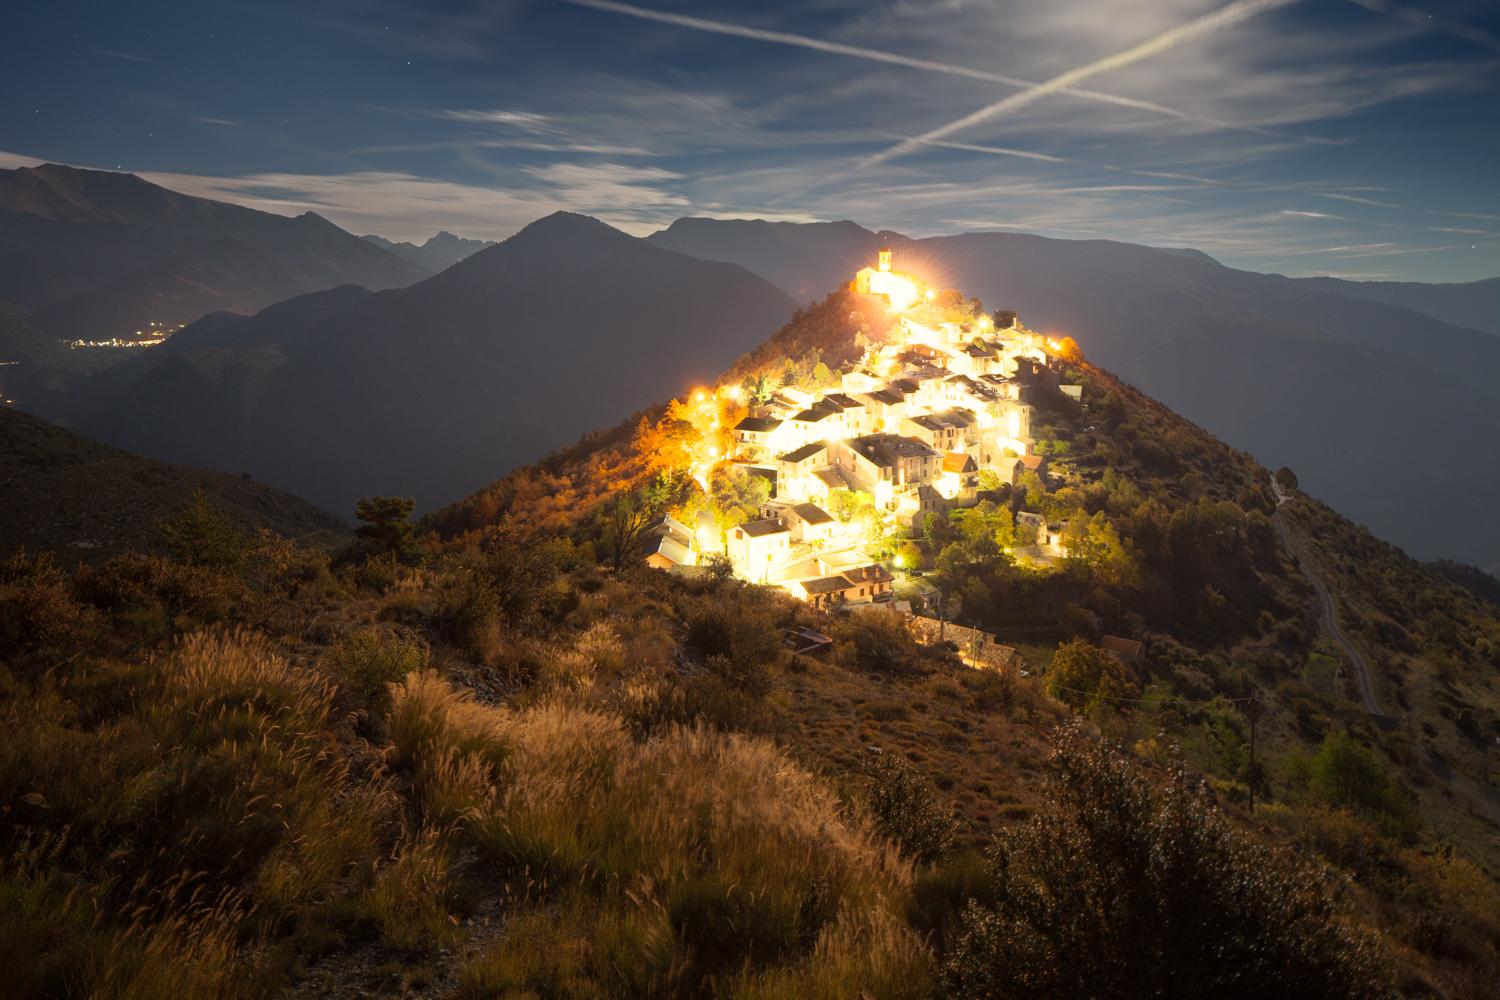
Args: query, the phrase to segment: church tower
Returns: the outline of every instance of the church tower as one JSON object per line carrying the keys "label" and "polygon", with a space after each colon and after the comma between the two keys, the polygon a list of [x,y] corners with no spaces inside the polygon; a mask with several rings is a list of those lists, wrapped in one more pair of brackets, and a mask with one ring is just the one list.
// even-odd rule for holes
{"label": "church tower", "polygon": [[880,272],[887,273],[891,271],[892,255],[892,251],[890,247],[878,249],[878,269]]}

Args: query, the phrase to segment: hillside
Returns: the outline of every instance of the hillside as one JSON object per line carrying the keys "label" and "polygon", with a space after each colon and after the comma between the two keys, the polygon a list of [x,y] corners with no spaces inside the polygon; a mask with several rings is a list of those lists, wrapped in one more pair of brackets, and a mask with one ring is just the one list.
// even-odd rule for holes
{"label": "hillside", "polygon": [[1464,283],[1432,284],[1407,282],[1351,281],[1333,277],[1295,279],[1299,284],[1348,297],[1366,300],[1418,311],[1452,325],[1500,335],[1500,278]]}
{"label": "hillside", "polygon": [[88,434],[149,456],[250,474],[336,510],[350,510],[360,496],[399,490],[428,508],[463,496],[499,470],[516,466],[713,374],[786,318],[794,307],[783,293],[742,269],[663,251],[587,218],[559,213],[413,287],[368,296],[353,288],[300,297],[243,320],[210,317],[128,364],[79,388],[67,410]]}
{"label": "hillside", "polygon": [[[764,496],[722,462],[695,482],[687,467],[709,397],[829,386],[893,334],[871,297],[841,292],[806,310],[690,395],[646,408],[434,515],[415,537],[396,514],[374,514],[360,543],[337,556],[296,547],[256,552],[242,570],[128,555],[69,575],[30,557],[0,567],[0,798],[1,892],[26,908],[0,908],[13,989],[28,995],[373,996],[847,997],[1166,996],[1483,999],[1500,973],[1500,851],[1484,811],[1485,743],[1496,730],[1498,610],[1372,537],[1281,477],[1294,498],[1278,507],[1268,470],[1059,343],[1044,365],[1080,397],[1037,383],[1031,436],[1051,459],[1042,474],[982,485],[974,500],[877,538],[881,563],[941,589],[958,623],[992,630],[1020,656],[998,669],[968,667],[957,643],[922,641],[889,611],[824,609],[706,568],[671,574],[643,567],[632,531],[663,512],[742,521]],[[593,247],[632,288],[677,263],[591,221],[567,216],[466,261],[423,305],[528,267],[548,244]],[[1319,625],[1316,590],[1278,535],[1279,521],[1337,600],[1339,621],[1373,668],[1385,722],[1359,710],[1350,664]],[[1061,524],[1066,554],[1047,560],[1020,555],[1022,514]],[[914,315],[984,318],[966,298],[938,295]],[[1144,641],[1143,655],[1120,660],[1097,647],[1104,631]],[[829,637],[827,649],[794,654],[782,642],[786,628]],[[377,322],[370,308],[416,289],[356,300],[348,321]],[[333,335],[320,325],[281,346],[289,358]]]}
{"label": "hillside", "polygon": [[[1500,527],[1482,513],[1500,503],[1500,478],[1485,463],[1473,461],[1473,444],[1500,429],[1500,400],[1487,374],[1500,369],[1500,340],[1408,309],[1331,293],[1322,286],[1223,267],[1205,255],[1101,241],[1068,241],[1013,234],[974,234],[913,240],[891,233],[873,233],[848,223],[804,225],[688,218],[649,238],[659,244],[712,259],[734,261],[791,291],[816,281],[833,288],[882,245],[890,244],[920,272],[996,306],[1018,310],[1036,329],[1086,333],[1089,356],[1237,447],[1250,451],[1269,465],[1290,465],[1311,491],[1423,559],[1445,556],[1485,566],[1500,562]],[[1400,455],[1420,455],[1424,476],[1392,476],[1390,463]],[[1411,511],[1431,511],[1433,489],[1456,506],[1432,517],[1412,517]]]}
{"label": "hillside", "polygon": [[291,218],[176,193],[131,175],[48,164],[0,171],[0,296],[26,309],[41,328],[58,339],[104,340],[128,336],[155,321],[168,329],[215,311],[250,312],[295,295],[349,283],[377,289],[407,285],[434,272],[348,233],[311,212]]}
{"label": "hillside", "polygon": [[343,522],[306,502],[249,479],[147,460],[91,441],[14,409],[0,409],[0,511],[0,561],[20,549],[58,552],[62,561],[100,561],[126,551],[153,551],[161,546],[159,523],[186,506],[197,490],[223,511],[230,524],[249,533],[263,528],[310,545],[338,538],[348,530]]}

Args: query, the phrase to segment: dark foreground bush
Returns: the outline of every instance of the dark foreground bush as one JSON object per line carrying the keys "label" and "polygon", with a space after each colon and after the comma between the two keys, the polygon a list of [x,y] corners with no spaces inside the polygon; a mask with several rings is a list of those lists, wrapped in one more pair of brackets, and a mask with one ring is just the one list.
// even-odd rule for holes
{"label": "dark foreground bush", "polygon": [[947,964],[948,985],[953,996],[972,998],[1059,996],[1195,998],[1372,998],[1392,995],[1377,947],[1347,927],[1316,871],[1293,862],[1228,823],[1181,774],[1160,788],[1132,762],[1074,729],[1062,737],[1051,758],[1056,776],[1045,806],[1028,824],[997,841],[990,856],[994,906],[971,905],[964,916],[964,931]]}

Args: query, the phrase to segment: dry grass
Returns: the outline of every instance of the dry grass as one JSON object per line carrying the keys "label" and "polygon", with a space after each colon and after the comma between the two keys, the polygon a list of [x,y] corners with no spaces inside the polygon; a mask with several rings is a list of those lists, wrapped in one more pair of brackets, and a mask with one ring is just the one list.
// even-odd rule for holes
{"label": "dry grass", "polygon": [[[755,995],[835,995],[822,989],[895,996],[919,994],[932,959],[899,917],[911,883],[911,869],[823,784],[763,740],[695,728],[674,728],[641,743],[631,738],[616,716],[550,701],[520,711],[482,706],[434,676],[417,674],[393,690],[392,732],[398,756],[422,781],[424,802],[471,802],[483,773],[493,776],[489,794],[466,810],[461,835],[497,862],[538,910],[514,920],[503,938],[471,961],[464,974],[471,995],[670,995],[708,986]],[[533,937],[555,942],[545,949],[525,945]]]}

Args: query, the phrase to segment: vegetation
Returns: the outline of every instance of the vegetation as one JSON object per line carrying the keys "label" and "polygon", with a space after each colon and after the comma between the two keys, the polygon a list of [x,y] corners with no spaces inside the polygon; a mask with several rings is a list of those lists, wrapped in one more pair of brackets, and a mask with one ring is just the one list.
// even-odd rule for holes
{"label": "vegetation", "polygon": [[[180,497],[138,547],[82,566],[13,547],[0,566],[0,928],[0,948],[19,996],[122,996],[438,992],[467,996],[995,997],[1028,995],[1489,996],[1500,970],[1500,867],[1482,797],[1471,791],[1497,727],[1493,682],[1500,618],[1482,595],[1410,560],[1295,491],[1278,516],[1338,596],[1341,625],[1374,663],[1378,695],[1396,721],[1367,719],[1347,695],[1341,651],[1321,637],[1310,589],[1280,543],[1268,472],[1077,358],[1063,377],[1084,384],[1084,403],[1048,397],[1037,414],[1054,453],[1049,474],[987,484],[979,502],[883,542],[939,589],[950,612],[1019,648],[1019,670],[970,670],[945,644],[920,645],[898,615],[826,613],[711,571],[690,578],[645,569],[633,555],[642,530],[663,511],[743,520],[766,498],[756,478],[718,473],[701,486],[669,465],[687,413],[653,410],[412,526],[402,500],[370,498],[356,543],[332,552],[245,527],[211,492]],[[842,362],[835,346],[859,326],[835,296],[736,371],[752,393]],[[813,656],[788,652],[782,630],[806,626],[829,634],[833,647]],[[1104,632],[1142,639],[1146,655],[1130,665],[1094,644]],[[1063,533],[1068,556],[1049,560],[1025,532],[1039,521]],[[866,514],[853,496],[829,505],[851,521]]]}

